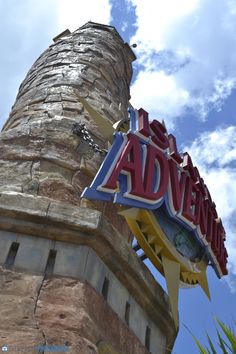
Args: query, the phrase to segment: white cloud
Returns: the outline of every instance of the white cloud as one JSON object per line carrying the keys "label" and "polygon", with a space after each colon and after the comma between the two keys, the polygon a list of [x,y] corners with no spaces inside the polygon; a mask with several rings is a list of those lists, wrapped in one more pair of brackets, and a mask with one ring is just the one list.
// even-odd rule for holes
{"label": "white cloud", "polygon": [[56,24],[54,13],[55,11],[53,2],[34,0],[35,1],[27,0],[22,1],[13,0],[9,1],[0,1],[0,15],[1,13],[0,30],[1,34],[0,38],[1,54],[0,63],[1,69],[0,92],[0,112],[1,124],[5,120],[16,95],[17,90],[27,71],[30,68],[34,61],[49,44],[51,39],[54,35],[54,31]]}
{"label": "white cloud", "polygon": [[166,0],[165,2],[161,0],[147,0],[145,3],[141,0],[131,0],[131,3],[136,6],[137,6],[136,10],[138,29],[135,37],[140,46],[149,50],[156,48],[159,50],[165,49],[166,45],[166,41],[169,35],[170,29],[177,25],[179,21],[183,19],[183,17],[188,15],[192,13],[196,8],[198,4],[198,0],[191,1],[187,0],[179,0],[178,2],[173,0]]}
{"label": "white cloud", "polygon": [[[209,165],[215,163],[216,168],[226,167],[230,170],[230,162],[231,163],[236,161],[236,126],[230,126],[225,128],[219,128],[211,132],[205,132],[193,142],[191,146],[192,153],[193,159],[201,159],[204,163],[205,168]],[[230,174],[229,170],[228,173]]]}
{"label": "white cloud", "polygon": [[82,2],[77,0],[57,0],[58,16],[58,22],[61,30],[68,28],[72,31],[76,30],[79,27],[89,21],[100,23],[107,24],[111,21],[111,17],[110,13],[111,9],[111,5],[109,4],[109,0],[87,0]]}
{"label": "white cloud", "polygon": [[[151,113],[150,118],[153,119],[157,119],[161,120],[170,116],[174,116],[176,113],[181,114],[183,105],[187,104],[189,98],[189,94],[185,89],[177,89],[176,82],[172,76],[168,76],[162,71],[153,71],[155,72],[147,71],[141,71],[136,82],[132,88],[132,103],[135,107],[140,108],[140,106],[147,110]],[[172,122],[168,120],[168,128],[171,129],[172,127]]]}
{"label": "white cloud", "polygon": [[[184,150],[189,152],[195,165],[199,168],[201,174],[210,191],[212,197],[216,204],[218,213],[224,224],[227,236],[227,243],[226,243],[229,255],[229,267],[230,273],[236,275],[236,240],[235,236],[236,232],[236,223],[235,219],[236,215],[236,169],[234,168],[236,161],[236,127],[232,126],[224,128],[218,128],[217,130],[210,132],[205,132],[192,143],[191,146],[185,147]],[[227,281],[232,291],[236,291],[236,285],[233,279],[229,278]]]}
{"label": "white cloud", "polygon": [[[131,0],[133,4],[137,6],[136,10],[137,20],[137,32],[131,41],[139,44],[136,51],[138,62],[143,67],[131,89],[132,102],[134,106],[142,105],[154,115],[160,115],[165,119],[173,122],[176,117],[184,113],[186,108],[192,109],[205,120],[209,110],[214,109],[220,110],[223,103],[236,85],[236,3],[229,0],[196,0],[192,1],[186,0],[177,1],[173,0],[164,1],[160,0]],[[162,82],[172,81],[173,87],[171,91],[161,91],[158,79],[154,85],[154,78],[161,70]],[[150,93],[151,97],[148,102],[140,101],[140,97],[147,97],[146,91],[149,87],[144,84],[153,76]]]}

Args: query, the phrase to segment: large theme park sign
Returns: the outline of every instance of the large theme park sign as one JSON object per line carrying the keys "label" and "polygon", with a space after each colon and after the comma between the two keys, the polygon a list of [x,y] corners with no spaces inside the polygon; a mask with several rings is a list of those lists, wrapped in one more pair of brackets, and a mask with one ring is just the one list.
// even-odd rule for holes
{"label": "large theme park sign", "polygon": [[128,132],[115,131],[113,143],[91,186],[83,192],[83,197],[90,199],[97,199],[117,203],[123,206],[120,213],[124,216],[139,244],[153,264],[166,278],[174,318],[177,323],[177,306],[179,285],[185,285],[189,286],[199,284],[210,297],[206,276],[206,268],[210,263],[219,277],[227,274],[227,252],[224,244],[225,238],[225,231],[209,191],[197,168],[193,164],[191,158],[188,153],[180,154],[177,149],[175,136],[168,134],[165,125],[156,120],[149,122],[148,115],[142,108],[138,111],[131,109],[130,114],[129,128]]}

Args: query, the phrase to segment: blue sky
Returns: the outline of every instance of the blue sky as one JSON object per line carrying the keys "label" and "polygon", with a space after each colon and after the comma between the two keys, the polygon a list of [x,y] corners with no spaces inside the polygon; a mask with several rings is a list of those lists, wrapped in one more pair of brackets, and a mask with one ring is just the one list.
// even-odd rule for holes
{"label": "blue sky", "polygon": [[212,335],[215,333],[213,319],[215,315],[229,323],[236,318],[236,240],[235,236],[236,194],[236,64],[236,2],[232,0],[113,0],[88,0],[84,2],[77,0],[0,0],[0,45],[1,49],[0,64],[0,122],[1,126],[7,117],[15,98],[19,85],[34,61],[52,42],[52,38],[67,28],[74,30],[89,20],[114,25],[123,38],[130,44],[137,43],[135,51],[137,59],[134,65],[134,75],[131,88],[131,104],[137,108],[143,107],[152,119],[164,119],[168,130],[176,135],[178,144],[182,151],[188,151],[199,168],[210,190],[227,232],[227,245],[229,253],[229,267],[230,275],[219,281],[210,269],[208,273],[210,287],[213,301],[208,301],[200,288],[180,291],[179,307],[180,315],[180,331],[173,353],[180,354],[198,353],[191,336],[185,328],[184,324],[200,339],[204,341],[206,331]]}

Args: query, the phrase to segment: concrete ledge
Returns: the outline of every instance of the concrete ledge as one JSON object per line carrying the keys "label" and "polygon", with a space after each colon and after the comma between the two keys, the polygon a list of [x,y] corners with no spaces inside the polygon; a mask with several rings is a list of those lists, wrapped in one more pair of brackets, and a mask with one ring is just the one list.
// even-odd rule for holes
{"label": "concrete ledge", "polygon": [[62,203],[53,202],[46,198],[33,196],[15,192],[7,193],[0,194],[0,229],[14,232],[18,232],[30,235],[43,237],[47,239],[75,244],[86,245],[93,249],[127,289],[133,297],[145,311],[152,320],[167,336],[167,341],[166,345],[169,349],[172,347],[177,334],[169,307],[168,297],[143,263],[138,258],[136,254],[129,245],[119,233],[99,211],[80,207],[76,207]]}

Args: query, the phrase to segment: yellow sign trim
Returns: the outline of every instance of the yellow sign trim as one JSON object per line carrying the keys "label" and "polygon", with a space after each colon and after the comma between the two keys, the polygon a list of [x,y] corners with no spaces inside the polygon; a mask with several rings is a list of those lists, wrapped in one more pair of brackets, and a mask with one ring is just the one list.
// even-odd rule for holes
{"label": "yellow sign trim", "polygon": [[178,326],[178,290],[180,285],[180,281],[189,285],[199,284],[210,299],[210,294],[206,274],[207,262],[204,257],[201,261],[195,263],[184,257],[176,250],[163,231],[153,213],[149,210],[134,208],[127,208],[118,213],[124,216],[132,232],[135,236],[140,246],[153,264],[166,279],[168,291],[170,299],[170,304],[176,326]]}

